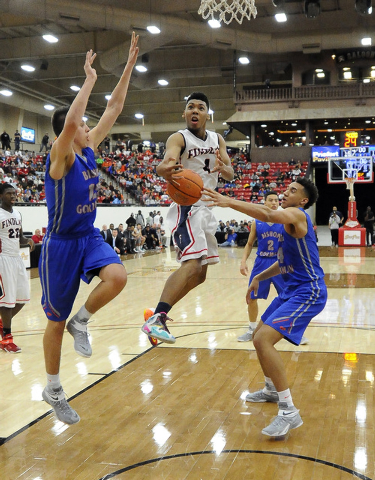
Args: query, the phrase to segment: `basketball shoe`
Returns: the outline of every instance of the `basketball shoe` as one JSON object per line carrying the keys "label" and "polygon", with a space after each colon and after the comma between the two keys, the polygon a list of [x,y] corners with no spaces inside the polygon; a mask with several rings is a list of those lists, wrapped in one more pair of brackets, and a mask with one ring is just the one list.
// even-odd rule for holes
{"label": "basketball shoe", "polygon": [[74,424],[79,422],[80,418],[78,414],[71,408],[68,402],[65,397],[65,394],[61,386],[58,388],[54,389],[45,388],[42,393],[43,400],[50,405],[51,405],[58,419],[62,422],[68,424]]}
{"label": "basketball shoe", "polygon": [[250,393],[245,397],[246,401],[256,403],[262,403],[267,402],[278,403],[279,399],[279,397],[276,391],[267,393],[262,390],[261,390],[254,392]]}
{"label": "basketball shoe", "polygon": [[76,352],[80,355],[84,357],[91,357],[92,353],[92,349],[89,340],[89,336],[87,328],[87,321],[83,322],[79,319],[77,315],[74,315],[67,325],[67,329],[69,333],[73,336],[74,340],[74,348]]}
{"label": "basketball shoe", "polygon": [[21,348],[14,344],[13,340],[13,336],[10,334],[8,334],[4,336],[0,342],[0,348],[6,352],[11,353],[19,353],[21,352]]}
{"label": "basketball shoe", "polygon": [[300,427],[303,423],[302,419],[297,408],[293,406],[285,409],[281,409],[284,405],[278,404],[280,409],[278,414],[271,423],[271,424],[262,430],[263,434],[273,437],[278,437],[283,436],[287,434],[289,430],[294,429]]}
{"label": "basketball shoe", "polygon": [[176,338],[170,333],[166,325],[166,320],[172,320],[164,313],[158,313],[153,315],[143,324],[141,328],[142,332],[149,336],[157,339],[166,343],[172,344],[176,342]]}
{"label": "basketball shoe", "polygon": [[237,341],[242,342],[246,342],[251,341],[253,336],[254,330],[253,328],[249,326],[248,330],[242,335],[237,338]]}

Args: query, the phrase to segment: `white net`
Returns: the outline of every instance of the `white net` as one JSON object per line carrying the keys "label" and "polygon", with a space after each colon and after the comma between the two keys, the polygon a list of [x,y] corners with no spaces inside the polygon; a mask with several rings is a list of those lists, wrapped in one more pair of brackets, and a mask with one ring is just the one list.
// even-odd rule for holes
{"label": "white net", "polygon": [[205,19],[209,18],[222,21],[228,25],[234,18],[240,25],[242,22],[245,17],[249,20],[251,19],[251,14],[256,19],[257,11],[255,4],[255,0],[201,0],[201,4],[198,12]]}

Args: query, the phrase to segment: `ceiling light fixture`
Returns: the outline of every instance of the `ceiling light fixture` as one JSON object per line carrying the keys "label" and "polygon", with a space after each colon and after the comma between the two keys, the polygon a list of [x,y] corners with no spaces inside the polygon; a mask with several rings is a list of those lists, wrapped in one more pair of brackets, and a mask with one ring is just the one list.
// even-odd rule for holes
{"label": "ceiling light fixture", "polygon": [[106,94],[108,95],[105,95],[105,99],[108,101],[111,99],[111,95],[110,94]]}
{"label": "ceiling light fixture", "polygon": [[169,83],[168,81],[164,79],[159,79],[161,80],[158,80],[159,85],[163,86],[167,86]]}
{"label": "ceiling light fixture", "polygon": [[82,119],[85,123],[86,122],[88,121],[88,117],[84,116],[83,115]]}
{"label": "ceiling light fixture", "polygon": [[4,90],[0,90],[0,93],[1,95],[9,97],[9,96],[13,95],[13,92],[7,89],[2,89]]}
{"label": "ceiling light fixture", "polygon": [[277,13],[276,15],[275,13],[275,18],[278,23],[282,23],[287,21],[287,17],[285,13]]}
{"label": "ceiling light fixture", "polygon": [[78,92],[80,89],[81,88],[75,85],[71,85],[70,88],[72,90],[76,92]]}
{"label": "ceiling light fixture", "polygon": [[137,65],[135,68],[137,71],[142,73],[147,72],[148,68],[143,65]]}
{"label": "ceiling light fixture", "polygon": [[55,109],[55,107],[53,105],[47,104],[45,106],[44,104],[44,109],[51,111]]}
{"label": "ceiling light fixture", "polygon": [[221,23],[217,20],[213,19],[210,19],[208,22],[209,26],[214,29],[220,28],[221,27]]}
{"label": "ceiling light fixture", "polygon": [[161,32],[159,28],[155,26],[147,26],[147,30],[152,34],[160,34],[160,32]]}
{"label": "ceiling light fixture", "polygon": [[136,113],[135,116],[135,118],[140,119],[144,118],[144,115],[141,113]]}
{"label": "ceiling light fixture", "polygon": [[23,71],[31,72],[35,71],[35,67],[34,67],[31,65],[27,64],[23,64],[22,66],[21,64],[21,69],[25,70]]}
{"label": "ceiling light fixture", "polygon": [[361,44],[364,46],[371,46],[372,42],[371,38],[369,37],[365,37],[361,39]]}
{"label": "ceiling light fixture", "polygon": [[240,56],[238,60],[240,64],[245,65],[249,64],[250,62],[249,58],[246,56]]}
{"label": "ceiling light fixture", "polygon": [[56,43],[58,42],[58,38],[50,34],[44,34],[42,38],[49,43]]}

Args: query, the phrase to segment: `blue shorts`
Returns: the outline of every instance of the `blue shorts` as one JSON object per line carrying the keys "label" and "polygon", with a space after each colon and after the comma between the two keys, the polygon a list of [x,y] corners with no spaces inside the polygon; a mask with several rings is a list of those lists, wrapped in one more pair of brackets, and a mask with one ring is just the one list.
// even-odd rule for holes
{"label": "blue shorts", "polygon": [[310,321],[324,309],[327,301],[327,289],[323,279],[318,282],[314,282],[294,288],[292,293],[288,296],[283,293],[273,300],[262,316],[262,320],[264,324],[269,326],[280,332],[288,341],[296,345],[299,345],[303,335]]}
{"label": "blue shorts", "polygon": [[105,242],[98,229],[95,229],[94,233],[84,237],[68,239],[55,236],[45,237],[39,262],[39,272],[42,288],[42,298],[41,302],[48,319],[56,321],[66,320],[69,316],[79,288],[81,278],[87,283],[91,282],[92,278],[97,275],[102,267],[111,264],[123,264],[110,245]]}
{"label": "blue shorts", "polygon": [[[271,284],[272,282],[278,294],[282,292],[285,287],[285,284],[281,274],[265,280],[260,281],[258,291],[256,297],[253,291],[250,296],[251,299],[267,299],[269,294]],[[278,261],[276,257],[271,258],[267,257],[261,257],[257,255],[254,264],[250,277],[249,282],[249,286],[253,279],[256,275],[262,272],[271,266]]]}

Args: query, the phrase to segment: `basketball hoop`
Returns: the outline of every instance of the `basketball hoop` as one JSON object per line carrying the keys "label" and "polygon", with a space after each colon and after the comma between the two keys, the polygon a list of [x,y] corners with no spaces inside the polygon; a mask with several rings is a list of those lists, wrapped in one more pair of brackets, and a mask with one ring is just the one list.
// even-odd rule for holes
{"label": "basketball hoop", "polygon": [[204,19],[211,17],[211,19],[215,19],[214,14],[219,14],[219,21],[228,24],[234,19],[241,25],[245,16],[249,21],[252,14],[255,19],[257,14],[257,9],[255,5],[255,0],[201,0],[201,4],[197,14],[201,14]]}

